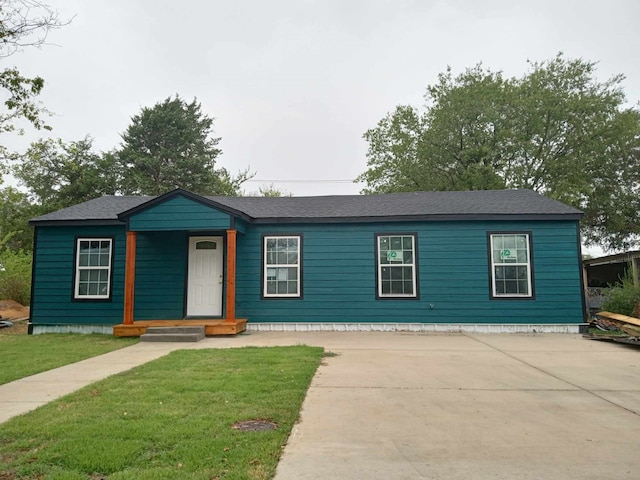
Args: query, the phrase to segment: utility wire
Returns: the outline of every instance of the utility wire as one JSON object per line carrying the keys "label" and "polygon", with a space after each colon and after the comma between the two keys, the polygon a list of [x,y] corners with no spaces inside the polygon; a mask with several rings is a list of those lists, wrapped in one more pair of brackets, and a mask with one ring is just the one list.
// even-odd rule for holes
{"label": "utility wire", "polygon": [[244,182],[252,182],[275,183],[354,183],[354,180],[350,179],[318,179],[316,180],[306,179],[249,179]]}

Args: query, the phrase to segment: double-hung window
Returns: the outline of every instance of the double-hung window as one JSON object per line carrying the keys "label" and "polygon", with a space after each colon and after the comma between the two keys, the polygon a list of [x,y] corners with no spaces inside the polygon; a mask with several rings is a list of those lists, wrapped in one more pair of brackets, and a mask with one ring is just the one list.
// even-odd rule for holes
{"label": "double-hung window", "polygon": [[110,299],[113,240],[110,238],[78,238],[76,246],[74,299]]}
{"label": "double-hung window", "polygon": [[417,298],[416,272],[416,236],[411,234],[402,234],[394,235],[380,234],[376,236],[377,278],[377,297],[382,298]]}
{"label": "double-hung window", "polygon": [[492,297],[499,298],[533,298],[533,293],[530,234],[517,232],[513,233],[489,233],[491,258],[491,268],[490,272],[491,280]]}
{"label": "double-hung window", "polygon": [[263,265],[264,270],[263,275],[263,297],[301,297],[301,236],[263,236],[264,249],[263,256],[264,260]]}

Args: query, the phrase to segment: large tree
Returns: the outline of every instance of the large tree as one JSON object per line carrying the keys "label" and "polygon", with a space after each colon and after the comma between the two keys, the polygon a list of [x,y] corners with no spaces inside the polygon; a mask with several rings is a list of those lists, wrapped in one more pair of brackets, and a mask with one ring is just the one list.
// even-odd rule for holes
{"label": "large tree", "polygon": [[168,98],[152,107],[146,107],[138,114],[133,117],[131,124],[122,135],[123,144],[116,154],[122,173],[121,190],[127,194],[138,194],[159,195],[178,186],[200,194],[209,195],[237,195],[242,182],[247,179],[248,172],[244,171],[234,178],[225,168],[216,168],[216,160],[222,151],[217,147],[220,139],[212,136],[213,119],[202,113],[200,103],[195,99],[189,103],[177,96]]}
{"label": "large tree", "polygon": [[603,82],[595,78],[596,64],[582,59],[570,60],[560,54],[550,61],[530,64],[530,71],[519,78],[509,78],[478,65],[454,77],[450,69],[438,76],[438,81],[427,88],[425,110],[410,106],[400,106],[363,135],[369,144],[367,170],[357,179],[366,183],[365,193],[423,190],[457,190],[511,188],[525,188],[534,190],[584,210],[583,235],[587,243],[602,245],[606,249],[625,248],[637,244],[640,232],[640,113],[636,108],[626,106],[621,74]]}
{"label": "large tree", "polygon": [[16,251],[21,250],[28,251],[32,251],[33,233],[33,229],[28,224],[28,220],[38,215],[43,212],[38,206],[31,203],[27,194],[23,193],[12,187],[6,187],[0,191],[0,250],[7,248]]}
{"label": "large tree", "polygon": [[31,145],[14,169],[14,174],[27,189],[35,204],[40,206],[42,211],[51,211],[73,205],[103,195],[117,193],[118,171],[112,154],[99,154],[92,151],[92,141],[89,136],[81,140],[65,143],[59,139],[40,140]]}
{"label": "large tree", "polygon": [[[45,44],[48,33],[53,30],[69,23],[60,19],[58,13],[45,3],[35,0],[0,0],[0,58],[5,64],[10,56],[27,47],[39,47]],[[15,66],[5,66],[0,72],[0,88],[3,92],[3,102],[0,106],[0,133],[15,131],[17,127],[17,121],[23,119],[37,129],[50,129],[41,116],[46,112],[37,99],[44,86],[44,81],[40,76],[31,77],[23,76]]]}

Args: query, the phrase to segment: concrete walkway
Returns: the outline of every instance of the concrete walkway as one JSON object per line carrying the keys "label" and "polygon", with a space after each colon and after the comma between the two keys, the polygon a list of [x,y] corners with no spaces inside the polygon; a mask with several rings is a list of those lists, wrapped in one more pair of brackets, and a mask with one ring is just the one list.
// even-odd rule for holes
{"label": "concrete walkway", "polygon": [[448,335],[366,332],[267,333],[255,332],[231,338],[209,338],[195,344],[140,344],[0,386],[0,422],[100,379],[183,348],[223,348],[247,346],[319,345],[338,355],[326,358],[315,376],[303,406],[300,422],[295,426],[276,473],[276,480],[311,479],[595,479],[636,479],[640,471],[640,350],[622,345],[588,341],[576,335]]}

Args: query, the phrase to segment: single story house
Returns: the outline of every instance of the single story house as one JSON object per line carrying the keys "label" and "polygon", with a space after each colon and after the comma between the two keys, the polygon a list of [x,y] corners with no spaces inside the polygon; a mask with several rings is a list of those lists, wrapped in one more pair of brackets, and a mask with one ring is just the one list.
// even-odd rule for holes
{"label": "single story house", "polygon": [[205,325],[207,334],[237,333],[243,330],[384,330],[508,332],[539,331],[578,332],[585,323],[578,210],[528,190],[400,193],[396,194],[304,197],[204,197],[179,188],[160,196],[105,196],[32,219],[35,235],[30,332],[101,332],[119,335],[141,335],[149,325]]}

